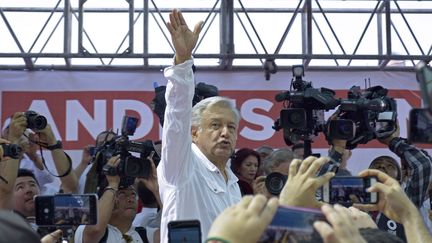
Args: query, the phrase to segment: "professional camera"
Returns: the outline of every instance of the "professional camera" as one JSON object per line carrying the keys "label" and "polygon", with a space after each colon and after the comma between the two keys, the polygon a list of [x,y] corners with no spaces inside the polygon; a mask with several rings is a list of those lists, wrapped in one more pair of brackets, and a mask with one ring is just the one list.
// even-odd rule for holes
{"label": "professional camera", "polygon": [[[164,120],[164,115],[166,106],[165,95],[166,90],[166,86],[158,86],[156,87],[155,88],[155,96],[152,101],[152,106],[153,104],[152,110],[155,112],[159,119],[161,126],[163,126]],[[218,96],[218,88],[215,86],[206,84],[202,82],[201,82],[196,85],[195,89],[195,93],[193,98],[192,105],[193,106],[200,101],[204,99],[209,97]]]}
{"label": "professional camera", "polygon": [[29,110],[24,113],[24,114],[27,120],[27,128],[32,129],[43,130],[47,125],[47,120],[44,116],[40,115],[36,112],[31,110]]}
{"label": "professional camera", "polygon": [[[129,140],[129,136],[133,135],[138,124],[138,118],[123,116],[121,135],[117,136],[113,139],[104,143],[97,149],[98,153],[97,156],[102,156],[102,173],[113,176],[118,175],[127,181],[126,184],[132,184],[135,177],[148,178],[151,174],[151,161],[147,158],[153,153],[153,158],[154,163],[158,163],[160,159],[154,148],[152,140],[147,140],[143,142],[133,141]],[[110,158],[117,155],[120,155],[120,162],[116,168],[113,167],[106,164]],[[136,157],[131,154],[131,152],[139,153],[141,157]]]}
{"label": "professional camera", "polygon": [[268,175],[267,176],[265,180],[265,184],[267,191],[273,195],[279,195],[281,192],[287,180],[287,176],[282,174],[278,172],[273,172]]}
{"label": "professional camera", "polygon": [[325,88],[316,89],[312,87],[312,83],[303,80],[301,76],[304,76],[304,69],[302,65],[292,67],[293,77],[291,84],[291,90],[280,93],[275,96],[275,100],[278,102],[288,102],[284,109],[281,110],[280,114],[280,118],[276,120],[273,128],[278,131],[283,127],[284,135],[284,140],[287,145],[292,145],[299,142],[301,140],[311,140],[313,136],[317,136],[319,132],[323,131],[324,125],[323,109],[327,111],[338,106],[339,102],[335,97],[335,92],[329,89]]}
{"label": "professional camera", "polygon": [[19,145],[13,144],[1,144],[1,145],[3,152],[3,157],[9,157],[13,159],[17,159],[20,157],[22,150],[22,149]]}
{"label": "professional camera", "polygon": [[385,138],[391,135],[396,129],[396,125],[397,109],[395,100],[387,96],[388,90],[380,86],[374,86],[362,91],[359,86],[352,86],[349,91],[347,99],[340,99],[339,114],[336,120],[331,120],[326,131],[326,138],[330,144],[333,139],[340,139],[347,140],[347,149],[353,149],[359,144],[365,144],[371,140],[377,138]]}

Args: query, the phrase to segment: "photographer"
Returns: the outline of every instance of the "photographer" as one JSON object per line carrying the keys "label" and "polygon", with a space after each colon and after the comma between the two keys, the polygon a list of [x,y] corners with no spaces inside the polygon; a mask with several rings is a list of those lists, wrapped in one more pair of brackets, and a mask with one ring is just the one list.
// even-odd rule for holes
{"label": "photographer", "polygon": [[[34,175],[31,171],[23,169],[18,170],[19,165],[18,160],[14,159],[1,164],[5,167],[1,171],[4,175],[8,183],[1,184],[2,199],[5,203],[10,201],[14,204],[6,203],[4,208],[9,209],[13,208],[16,213],[27,219],[35,216],[34,196],[40,194],[40,186]],[[61,142],[56,140],[49,123],[42,130],[33,129],[38,135],[40,139],[37,142],[43,145],[50,150],[58,173],[61,181],[63,192],[68,193],[74,193],[77,186],[77,180],[75,176],[71,171],[71,161],[62,149]],[[14,114],[9,127],[8,139],[13,143],[17,143],[23,133],[28,126],[28,119],[21,111]],[[59,187],[52,190],[53,194],[59,191]],[[35,229],[38,226],[33,225]]]}
{"label": "photographer", "polygon": [[[147,231],[143,228],[138,229],[132,226],[132,223],[136,214],[138,196],[133,186],[123,187],[119,175],[112,176],[107,174],[105,186],[99,189],[100,198],[98,202],[98,219],[96,225],[82,225],[78,227],[75,233],[75,243],[86,242],[105,242],[109,243],[126,242],[149,242],[148,238],[152,239],[155,236],[150,234],[155,233]],[[120,162],[120,156],[114,156],[107,162],[106,166],[116,169]]]}
{"label": "photographer", "polygon": [[[425,152],[411,144],[405,139],[399,137],[399,127],[398,125],[396,131],[388,137],[383,139],[379,139],[380,142],[388,146],[391,151],[401,158],[402,170],[405,171],[406,176],[402,177],[397,164],[396,164],[389,159],[374,160],[369,167],[371,169],[377,169],[382,171],[400,182],[407,196],[416,207],[420,209],[427,198],[429,185],[432,181],[432,162],[430,157]],[[376,219],[378,225],[381,229],[386,230],[395,231],[400,237],[404,238],[403,229],[400,229],[397,224],[392,224],[385,214],[379,214]],[[423,215],[426,220],[428,215]],[[395,227],[389,228],[391,224]]]}

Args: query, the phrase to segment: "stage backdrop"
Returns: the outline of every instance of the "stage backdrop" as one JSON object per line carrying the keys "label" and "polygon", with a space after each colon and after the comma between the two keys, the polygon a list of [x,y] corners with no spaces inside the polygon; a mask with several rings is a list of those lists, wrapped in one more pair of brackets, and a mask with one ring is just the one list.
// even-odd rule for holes
{"label": "stage backdrop", "polygon": [[[1,111],[0,124],[3,129],[8,123],[9,118],[15,111],[35,110],[47,118],[57,137],[63,141],[64,147],[76,163],[80,162],[81,150],[86,144],[94,144],[94,140],[99,132],[110,128],[119,129],[124,114],[140,117],[140,123],[132,139],[159,139],[161,132],[159,121],[151,109],[150,104],[154,96],[154,85],[165,85],[166,81],[162,72],[147,72],[59,71],[0,71]],[[274,97],[278,92],[289,89],[292,76],[290,72],[280,72],[272,76],[270,81],[265,81],[264,72],[206,72],[198,70],[196,74],[196,82],[203,82],[217,86],[221,95],[229,97],[235,102],[242,116],[239,129],[237,148],[246,147],[255,148],[264,144],[277,148],[286,146],[283,140],[282,133],[274,131],[272,127],[282,108],[282,103],[275,102]],[[421,106],[421,99],[414,73],[408,72],[315,72],[311,71],[306,73],[304,80],[311,81],[314,88],[325,87],[334,90],[339,98],[345,98],[349,88],[354,85],[364,88],[365,84],[380,85],[390,90],[388,95],[397,99],[399,122],[401,126],[401,136],[407,137],[407,121],[410,108]],[[395,157],[388,149],[375,140],[355,149],[348,168],[355,173],[366,167],[374,157],[381,155],[390,155]],[[312,144],[313,152],[327,155],[328,144],[321,134]],[[327,112],[327,117],[333,112]]]}

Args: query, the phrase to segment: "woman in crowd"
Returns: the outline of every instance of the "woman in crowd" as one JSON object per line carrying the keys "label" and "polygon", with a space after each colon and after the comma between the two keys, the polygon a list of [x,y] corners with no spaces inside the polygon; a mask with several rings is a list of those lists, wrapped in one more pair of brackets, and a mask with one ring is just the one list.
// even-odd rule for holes
{"label": "woman in crowd", "polygon": [[258,169],[261,163],[261,158],[258,152],[248,148],[242,148],[236,152],[231,160],[231,169],[239,179],[238,183],[241,191],[242,196],[249,194],[253,194],[253,189],[252,184],[257,175]]}

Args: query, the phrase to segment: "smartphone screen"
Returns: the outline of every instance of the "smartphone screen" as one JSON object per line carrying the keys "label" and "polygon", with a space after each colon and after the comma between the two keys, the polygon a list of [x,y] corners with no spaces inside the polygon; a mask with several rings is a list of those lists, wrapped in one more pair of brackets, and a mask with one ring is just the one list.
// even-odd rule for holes
{"label": "smartphone screen", "polygon": [[271,223],[266,229],[258,242],[260,243],[269,242],[292,242],[311,241],[311,243],[313,239],[318,239],[322,238],[318,234],[313,227],[313,223],[318,220],[326,221],[325,217],[320,210],[305,208],[280,206],[277,211]]}
{"label": "smartphone screen", "polygon": [[410,142],[415,143],[427,143],[432,144],[432,112],[428,109],[411,109],[409,117],[409,125],[408,138]]}
{"label": "smartphone screen", "polygon": [[42,226],[66,226],[89,225],[93,225],[97,223],[97,198],[96,194],[85,194],[81,195],[75,194],[57,194],[57,195],[35,196],[36,224]]}
{"label": "smartphone screen", "polygon": [[188,243],[201,242],[201,233],[200,222],[197,220],[187,220],[183,221],[172,221],[168,223],[168,242],[171,243]]}
{"label": "smartphone screen", "polygon": [[378,203],[378,198],[377,193],[370,193],[365,190],[377,182],[377,177],[333,177],[330,182],[324,185],[322,189],[322,195],[323,201],[328,203],[335,204],[339,204],[347,206],[351,205],[354,203],[362,203],[367,204],[372,203]]}

